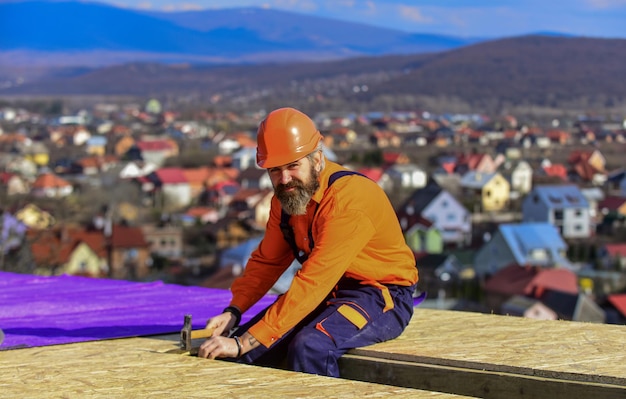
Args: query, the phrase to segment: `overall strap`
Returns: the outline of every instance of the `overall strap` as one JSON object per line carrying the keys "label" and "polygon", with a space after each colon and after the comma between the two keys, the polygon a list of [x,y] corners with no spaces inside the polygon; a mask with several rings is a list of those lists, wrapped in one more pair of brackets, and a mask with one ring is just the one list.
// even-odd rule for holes
{"label": "overall strap", "polygon": [[[290,246],[296,259],[302,264],[308,259],[308,255],[298,248],[295,241],[295,235],[292,227],[289,223],[290,215],[283,210],[282,209],[281,215],[280,228],[283,234],[284,238]],[[328,182],[328,188],[339,178],[349,175],[359,175],[365,177],[366,176],[358,172],[346,170],[341,170],[330,175]],[[314,244],[311,227],[309,229],[308,233],[310,250],[313,250]],[[315,214],[317,211],[316,207]]]}

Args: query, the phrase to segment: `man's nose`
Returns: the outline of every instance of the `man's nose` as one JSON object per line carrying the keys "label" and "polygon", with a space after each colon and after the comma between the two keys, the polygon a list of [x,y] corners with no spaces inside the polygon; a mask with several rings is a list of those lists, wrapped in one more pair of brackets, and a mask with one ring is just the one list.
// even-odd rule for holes
{"label": "man's nose", "polygon": [[281,173],[280,179],[280,183],[285,184],[289,183],[292,179],[292,177],[289,171],[290,170],[283,170]]}

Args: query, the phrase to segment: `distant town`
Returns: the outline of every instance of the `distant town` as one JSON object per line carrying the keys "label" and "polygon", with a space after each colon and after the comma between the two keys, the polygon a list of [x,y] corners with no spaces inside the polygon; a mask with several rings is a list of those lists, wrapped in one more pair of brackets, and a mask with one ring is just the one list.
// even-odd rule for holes
{"label": "distant town", "polygon": [[[626,325],[626,115],[583,115],[534,119],[527,115],[437,114],[424,110],[400,110],[392,112],[373,110],[369,112],[310,112],[324,138],[325,156],[373,179],[386,191],[395,209],[408,245],[413,249],[420,278],[416,295],[426,291],[428,300],[419,306],[537,318]],[[266,172],[256,166],[256,127],[268,110],[241,112],[215,111],[209,107],[183,110],[170,109],[155,98],[142,101],[113,102],[104,100],[71,111],[56,103],[0,103],[0,271],[48,276],[61,274],[138,281],[160,280],[169,283],[228,289],[263,236],[273,190]],[[271,290],[276,293],[284,292],[300,266],[296,260]]]}

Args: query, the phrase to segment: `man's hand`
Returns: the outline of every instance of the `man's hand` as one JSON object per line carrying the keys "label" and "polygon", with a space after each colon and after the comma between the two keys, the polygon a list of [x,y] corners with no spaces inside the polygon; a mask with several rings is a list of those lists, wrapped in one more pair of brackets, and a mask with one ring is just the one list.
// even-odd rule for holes
{"label": "man's hand", "polygon": [[232,313],[228,312],[224,312],[224,313],[209,319],[206,324],[206,329],[214,328],[214,333],[213,331],[212,337],[221,336],[228,336],[229,332],[233,328],[236,321],[235,317]]}
{"label": "man's hand", "polygon": [[236,358],[240,354],[239,347],[235,339],[221,336],[213,336],[205,341],[199,348],[198,357],[212,359],[228,357]]}

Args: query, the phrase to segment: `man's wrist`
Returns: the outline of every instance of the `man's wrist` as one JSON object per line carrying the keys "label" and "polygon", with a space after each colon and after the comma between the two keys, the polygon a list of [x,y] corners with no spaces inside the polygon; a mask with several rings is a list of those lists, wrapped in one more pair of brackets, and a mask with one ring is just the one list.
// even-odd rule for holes
{"label": "man's wrist", "polygon": [[237,307],[233,306],[228,306],[223,310],[223,314],[227,312],[232,314],[235,318],[235,323],[233,327],[238,327],[241,320],[241,316],[242,316],[241,312]]}

